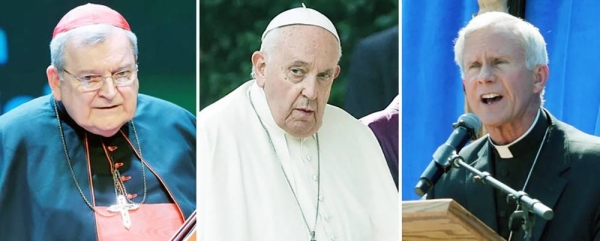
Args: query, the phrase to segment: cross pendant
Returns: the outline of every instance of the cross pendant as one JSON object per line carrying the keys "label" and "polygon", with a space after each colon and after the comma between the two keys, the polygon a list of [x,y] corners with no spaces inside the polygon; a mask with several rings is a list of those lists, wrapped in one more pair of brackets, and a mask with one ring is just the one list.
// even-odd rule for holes
{"label": "cross pendant", "polygon": [[129,210],[135,210],[139,208],[139,204],[131,204],[127,203],[127,201],[124,195],[118,195],[116,200],[118,204],[112,205],[108,208],[108,211],[115,213],[120,212],[124,227],[129,230],[131,226],[131,219],[129,214]]}

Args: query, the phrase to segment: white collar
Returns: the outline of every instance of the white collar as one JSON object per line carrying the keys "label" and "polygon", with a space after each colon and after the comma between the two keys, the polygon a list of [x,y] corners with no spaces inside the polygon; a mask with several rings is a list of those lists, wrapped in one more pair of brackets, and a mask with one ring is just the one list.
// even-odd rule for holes
{"label": "white collar", "polygon": [[513,155],[509,148],[513,145],[517,143],[530,133],[533,129],[537,123],[539,119],[541,111],[541,109],[539,109],[537,113],[536,117],[534,121],[528,130],[521,136],[514,141],[508,144],[504,145],[495,145],[488,134],[488,139],[489,141],[494,147],[498,152],[501,158],[505,159],[509,158],[513,158]]}

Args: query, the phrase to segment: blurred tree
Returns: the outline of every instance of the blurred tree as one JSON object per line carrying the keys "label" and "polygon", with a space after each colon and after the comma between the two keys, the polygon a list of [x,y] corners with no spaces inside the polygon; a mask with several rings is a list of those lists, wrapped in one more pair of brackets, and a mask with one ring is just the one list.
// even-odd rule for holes
{"label": "blurred tree", "polygon": [[227,94],[246,81],[250,79],[252,53],[260,48],[260,37],[271,19],[284,10],[299,7],[303,4],[324,14],[334,23],[341,38],[343,53],[340,64],[342,70],[340,75],[334,82],[329,103],[338,106],[342,106],[347,71],[343,68],[349,68],[349,60],[356,42],[360,39],[379,31],[398,24],[398,0],[306,0],[302,2],[290,1],[277,1],[257,0],[253,1],[231,0],[200,0],[200,108],[206,107]]}

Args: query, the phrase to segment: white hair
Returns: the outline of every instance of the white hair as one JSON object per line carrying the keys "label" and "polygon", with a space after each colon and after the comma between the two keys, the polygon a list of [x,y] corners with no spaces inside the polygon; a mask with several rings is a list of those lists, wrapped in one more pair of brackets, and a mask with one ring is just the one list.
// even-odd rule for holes
{"label": "white hair", "polygon": [[124,32],[131,42],[131,46],[135,56],[137,59],[138,53],[137,38],[135,34],[130,31],[107,24],[96,24],[92,25],[88,25],[79,27],[57,35],[54,37],[50,43],[51,64],[56,67],[59,71],[63,69],[65,64],[64,57],[64,50],[67,43],[76,35],[80,40],[79,44],[87,46],[92,46],[105,41],[109,35],[115,31],[120,31]]}
{"label": "white hair", "polygon": [[526,66],[529,70],[533,70],[537,65],[547,65],[549,62],[548,56],[546,48],[546,43],[538,28],[527,22],[521,19],[504,12],[487,12],[473,18],[465,27],[460,30],[454,46],[455,62],[460,68],[461,77],[464,78],[463,54],[465,46],[465,39],[473,32],[484,29],[497,27],[506,29],[518,36],[522,41],[522,46],[525,51],[525,58]]}

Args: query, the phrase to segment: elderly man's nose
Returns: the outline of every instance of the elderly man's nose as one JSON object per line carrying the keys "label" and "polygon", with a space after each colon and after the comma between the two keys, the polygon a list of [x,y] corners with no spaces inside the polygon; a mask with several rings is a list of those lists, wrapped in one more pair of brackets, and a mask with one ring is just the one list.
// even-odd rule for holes
{"label": "elderly man's nose", "polygon": [[302,93],[305,96],[310,100],[312,100],[316,99],[317,95],[317,85],[316,78],[313,78],[309,80],[306,80]]}
{"label": "elderly man's nose", "polygon": [[492,69],[487,65],[483,65],[478,74],[477,78],[478,82],[483,83],[491,82],[495,81],[495,76]]}
{"label": "elderly man's nose", "polygon": [[116,87],[111,77],[110,79],[105,79],[105,81],[103,82],[101,87],[99,91],[99,95],[102,97],[109,99],[111,99],[115,97],[117,93]]}

